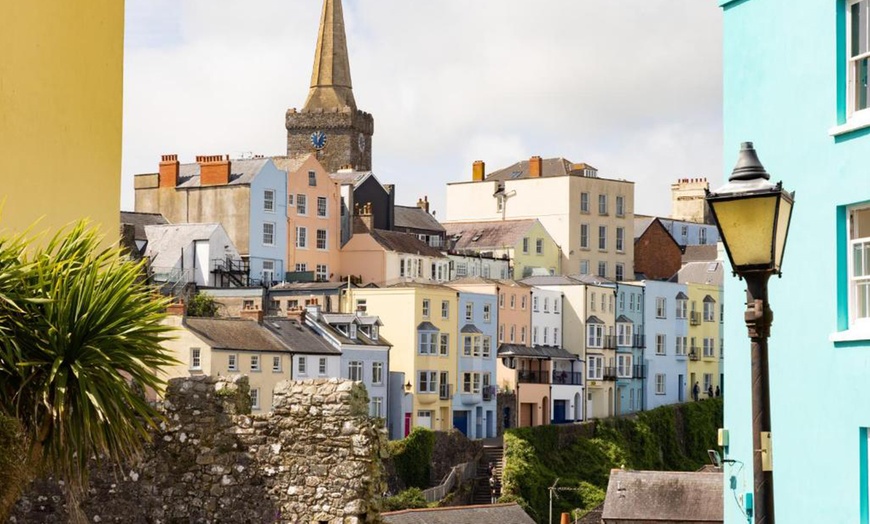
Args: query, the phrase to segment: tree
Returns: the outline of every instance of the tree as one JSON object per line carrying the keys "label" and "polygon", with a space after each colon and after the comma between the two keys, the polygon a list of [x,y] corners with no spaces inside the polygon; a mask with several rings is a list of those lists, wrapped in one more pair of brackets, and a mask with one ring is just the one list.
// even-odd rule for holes
{"label": "tree", "polygon": [[0,240],[0,421],[15,421],[24,452],[20,482],[0,483],[0,522],[5,521],[27,481],[46,471],[63,479],[75,490],[85,484],[89,459],[108,460],[118,464],[137,455],[161,416],[136,390],[136,386],[161,391],[165,384],[155,371],[176,362],[161,345],[170,328],[162,324],[166,303],[139,279],[142,264],[123,260],[117,248],[101,249],[97,232],[82,222],[54,236],[43,248],[28,247],[29,240],[21,236]]}
{"label": "tree", "polygon": [[187,310],[187,314],[192,317],[214,317],[217,315],[218,305],[212,296],[201,293],[196,293],[191,300]]}

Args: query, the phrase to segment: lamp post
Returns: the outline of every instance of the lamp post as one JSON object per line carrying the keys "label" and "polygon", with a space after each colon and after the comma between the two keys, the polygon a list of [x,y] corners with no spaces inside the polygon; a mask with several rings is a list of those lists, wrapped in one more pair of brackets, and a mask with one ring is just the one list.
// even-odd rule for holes
{"label": "lamp post", "polygon": [[770,177],[760,162],[751,142],[742,143],[737,163],[726,185],[712,192],[707,191],[706,200],[712,212],[735,274],[747,282],[747,298],[745,320],[751,342],[751,366],[754,488],[756,524],[774,524],[774,517],[768,355],[768,341],[773,315],[768,302],[768,280],[773,275],[781,275],[780,269],[795,195],[783,190],[781,182],[773,184],[768,181]]}

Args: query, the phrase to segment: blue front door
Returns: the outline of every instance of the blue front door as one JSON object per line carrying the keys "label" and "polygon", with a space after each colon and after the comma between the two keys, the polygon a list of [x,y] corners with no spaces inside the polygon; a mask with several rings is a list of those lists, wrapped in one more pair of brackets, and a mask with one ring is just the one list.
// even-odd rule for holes
{"label": "blue front door", "polygon": [[454,411],[453,416],[453,426],[465,435],[468,436],[468,411]]}
{"label": "blue front door", "polygon": [[567,420],[566,414],[567,404],[567,400],[554,400],[554,404],[553,423],[565,423]]}

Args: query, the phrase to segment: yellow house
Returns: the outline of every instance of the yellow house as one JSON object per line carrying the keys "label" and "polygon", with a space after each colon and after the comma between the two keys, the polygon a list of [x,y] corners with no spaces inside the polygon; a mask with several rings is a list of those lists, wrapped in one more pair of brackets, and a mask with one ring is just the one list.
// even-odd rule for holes
{"label": "yellow house", "polygon": [[178,329],[173,332],[174,338],[163,342],[180,364],[163,370],[167,379],[194,375],[227,376],[244,373],[249,379],[253,412],[266,412],[272,410],[272,393],[278,383],[292,378],[292,351],[257,321],[244,318],[196,318],[170,314],[164,322]]}
{"label": "yellow house", "polygon": [[38,1],[4,2],[0,34],[0,125],[0,155],[4,160],[4,182],[0,191],[0,230],[22,231],[35,221],[41,219],[34,232],[53,231],[79,219],[87,218],[100,226],[108,243],[118,240],[121,161],[124,15],[124,1],[98,0],[86,2],[50,2]]}
{"label": "yellow house", "polygon": [[721,286],[714,284],[699,284],[687,282],[689,318],[688,336],[689,358],[687,369],[689,380],[689,391],[693,393],[695,382],[699,387],[699,399],[708,398],[710,390],[715,394],[716,390],[721,387],[719,371],[719,356],[721,349]]}
{"label": "yellow house", "polygon": [[561,274],[562,251],[538,219],[524,219],[522,220],[504,220],[444,223],[450,253],[469,255],[487,255],[496,258],[508,258],[512,266],[512,278],[519,279],[535,276]]}
{"label": "yellow house", "polygon": [[407,435],[413,427],[420,426],[436,430],[449,430],[452,426],[452,396],[457,392],[458,376],[458,291],[444,286],[428,284],[407,283],[383,288],[358,288],[350,290],[348,306],[354,310],[364,310],[379,316],[383,324],[380,333],[393,344],[390,356],[390,372],[404,372],[406,385],[403,405],[403,435]]}

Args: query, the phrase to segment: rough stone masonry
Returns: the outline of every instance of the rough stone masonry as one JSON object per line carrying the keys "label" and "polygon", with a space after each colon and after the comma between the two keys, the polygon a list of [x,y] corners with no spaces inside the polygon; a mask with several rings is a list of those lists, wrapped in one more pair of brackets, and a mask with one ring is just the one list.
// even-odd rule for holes
{"label": "rough stone masonry", "polygon": [[[335,379],[282,383],[276,387],[274,413],[251,416],[247,377],[188,377],[170,381],[164,405],[167,421],[155,434],[140,460],[120,468],[104,465],[92,471],[88,490],[79,506],[90,522],[159,523],[263,523],[348,524],[381,523],[377,505],[383,490],[381,454],[385,437],[377,422],[367,416],[367,394],[361,383]],[[57,482],[48,479],[37,482],[18,504],[10,523],[57,523],[70,521],[66,498]]]}

